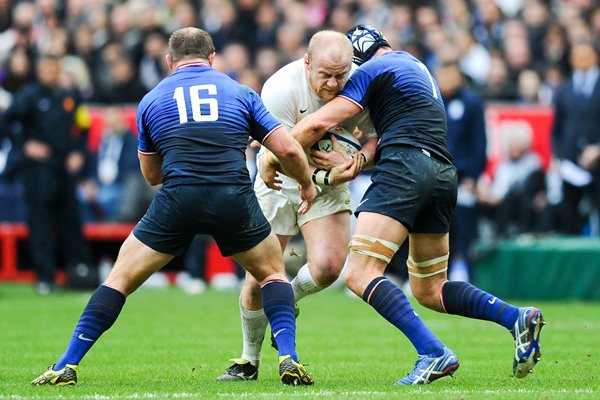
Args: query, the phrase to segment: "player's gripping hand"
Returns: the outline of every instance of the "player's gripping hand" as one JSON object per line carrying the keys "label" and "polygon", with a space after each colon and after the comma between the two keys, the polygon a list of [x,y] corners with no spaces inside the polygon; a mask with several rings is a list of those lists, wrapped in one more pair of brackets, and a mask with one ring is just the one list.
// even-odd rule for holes
{"label": "player's gripping hand", "polygon": [[305,187],[298,185],[300,192],[300,196],[302,200],[302,204],[298,210],[298,214],[305,214],[310,208],[313,202],[317,195],[317,191],[315,185],[311,182],[309,186]]}
{"label": "player's gripping hand", "polygon": [[310,153],[312,159],[315,165],[320,168],[329,170],[342,165],[352,158],[340,144],[336,137],[333,135],[331,135],[330,139],[332,143],[333,147],[332,151],[326,152],[318,150],[311,148]]}
{"label": "player's gripping hand", "polygon": [[330,171],[329,179],[332,186],[338,185],[344,182],[350,181],[356,177],[360,172],[364,166],[364,158],[360,152],[358,152],[352,158],[341,165],[333,168]]}
{"label": "player's gripping hand", "polygon": [[266,155],[265,153],[259,153],[258,160],[258,170],[260,178],[264,181],[267,187],[274,190],[281,190],[281,185],[282,181],[279,176],[276,167],[272,166],[265,161]]}

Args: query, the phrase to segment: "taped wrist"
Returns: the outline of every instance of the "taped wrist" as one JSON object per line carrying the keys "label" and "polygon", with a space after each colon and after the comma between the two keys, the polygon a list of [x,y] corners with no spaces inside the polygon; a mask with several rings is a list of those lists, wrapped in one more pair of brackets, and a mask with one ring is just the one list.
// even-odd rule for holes
{"label": "taped wrist", "polygon": [[320,185],[324,185],[329,186],[331,185],[330,178],[330,171],[318,168],[316,169],[315,169],[312,175],[312,180],[315,184]]}

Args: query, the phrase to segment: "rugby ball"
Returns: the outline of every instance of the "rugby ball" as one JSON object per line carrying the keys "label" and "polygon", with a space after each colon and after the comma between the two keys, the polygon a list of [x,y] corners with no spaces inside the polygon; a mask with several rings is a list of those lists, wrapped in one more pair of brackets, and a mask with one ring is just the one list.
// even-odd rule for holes
{"label": "rugby ball", "polygon": [[329,152],[333,151],[333,144],[331,140],[331,136],[333,135],[344,150],[348,156],[352,156],[358,152],[361,148],[361,144],[353,136],[349,135],[342,135],[332,132],[326,132],[324,136],[312,146],[313,149],[325,152]]}

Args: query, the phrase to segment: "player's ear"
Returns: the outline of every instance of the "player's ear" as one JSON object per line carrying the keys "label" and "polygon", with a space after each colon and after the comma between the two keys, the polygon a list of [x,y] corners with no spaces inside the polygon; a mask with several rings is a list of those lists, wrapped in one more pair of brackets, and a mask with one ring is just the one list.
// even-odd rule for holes
{"label": "player's ear", "polygon": [[213,53],[209,54],[208,58],[208,62],[210,66],[212,66],[214,61],[216,57],[216,52],[211,52]]}
{"label": "player's ear", "polygon": [[166,62],[169,69],[170,70],[174,69],[173,68],[173,62],[172,58],[170,54],[166,54],[165,57]]}
{"label": "player's ear", "polygon": [[309,68],[310,66],[310,59],[308,54],[306,52],[304,55],[304,64],[306,68]]}

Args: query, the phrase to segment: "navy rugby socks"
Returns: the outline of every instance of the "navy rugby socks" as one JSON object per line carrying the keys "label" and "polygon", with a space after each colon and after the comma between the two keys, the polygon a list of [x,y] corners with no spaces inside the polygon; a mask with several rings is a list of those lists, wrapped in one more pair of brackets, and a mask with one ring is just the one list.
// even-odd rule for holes
{"label": "navy rugby socks", "polygon": [[404,333],[411,342],[419,355],[424,355],[432,357],[438,357],[443,355],[443,351],[444,345],[422,321],[400,288],[395,285],[386,278],[382,276],[374,279],[367,287],[363,295],[363,300],[369,304],[388,321]]}
{"label": "navy rugby socks", "polygon": [[441,293],[442,304],[448,314],[454,314],[466,317],[496,322],[501,325],[510,330],[513,326],[518,317],[519,310],[518,307],[511,305],[484,291],[475,287],[469,283],[460,281],[446,281],[442,287]]}
{"label": "navy rugby socks", "polygon": [[101,285],[96,290],[90,298],[81,316],[66,350],[57,362],[54,368],[55,371],[61,370],[66,364],[77,365],[100,336],[113,325],[119,314],[125,302],[125,296],[120,292],[107,286]]}
{"label": "navy rugby socks", "polygon": [[290,355],[294,361],[298,362],[295,346],[296,326],[294,311],[294,295],[291,285],[287,282],[279,280],[271,280],[264,284],[262,288],[263,309],[268,319],[274,336],[278,346],[279,356]]}

